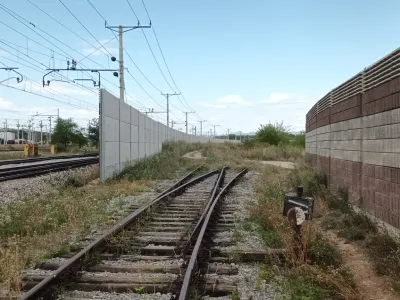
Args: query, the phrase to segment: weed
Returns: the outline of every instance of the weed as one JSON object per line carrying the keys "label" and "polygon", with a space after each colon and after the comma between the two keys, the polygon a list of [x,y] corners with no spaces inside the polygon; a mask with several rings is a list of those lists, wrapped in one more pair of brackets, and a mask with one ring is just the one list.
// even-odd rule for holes
{"label": "weed", "polygon": [[135,287],[135,289],[136,293],[141,294],[142,294],[144,290],[144,286],[138,286],[140,287]]}
{"label": "weed", "polygon": [[327,292],[322,289],[312,278],[308,277],[293,277],[288,280],[286,284],[290,294],[292,300],[323,300],[327,299]]}
{"label": "weed", "polygon": [[315,170],[309,167],[305,166],[300,166],[293,170],[289,175],[287,179],[289,187],[293,187],[302,186],[304,187],[304,196],[308,196],[313,197],[320,195],[322,195],[325,190],[327,181],[326,175],[321,171]]}
{"label": "weed", "polygon": [[357,240],[363,240],[371,233],[375,232],[376,228],[367,216],[353,212],[341,216],[342,221],[340,230],[339,230],[338,234],[343,237],[350,241]]}
{"label": "weed", "polygon": [[182,155],[188,152],[193,151],[199,148],[199,144],[192,144],[180,142],[176,143],[170,143],[164,144],[161,152],[149,157],[140,160],[133,165],[127,166],[120,174],[115,177],[118,179],[138,180],[163,179],[172,179],[175,175],[176,171],[182,168],[192,168],[199,163],[187,158],[182,157]]}
{"label": "weed", "polygon": [[378,274],[383,275],[388,275],[394,278],[400,278],[400,245],[395,241],[387,234],[375,234],[367,241],[366,245],[369,253],[373,260]]}
{"label": "weed", "polygon": [[262,287],[262,283],[264,282],[267,284],[272,282],[272,281],[275,277],[277,275],[275,270],[274,270],[272,266],[268,265],[262,265],[259,270],[256,283],[256,288],[259,289]]}
{"label": "weed", "polygon": [[340,266],[342,261],[340,253],[337,248],[330,244],[326,238],[319,234],[317,234],[315,239],[311,242],[308,251],[308,256],[311,262],[316,265],[323,267],[336,267],[336,268]]}
{"label": "weed", "polygon": [[[305,195],[316,196],[318,200],[326,194],[326,178],[321,172],[317,172],[310,168],[302,166],[288,173],[280,171],[285,177],[276,174],[270,170],[263,172],[263,181],[257,188],[259,196],[257,205],[251,209],[252,222],[260,224],[262,229],[274,232],[276,239],[280,241],[280,247],[285,249],[285,258],[287,263],[285,265],[279,264],[281,274],[285,276],[290,299],[326,299],[330,297],[339,295],[349,299],[356,299],[357,296],[351,281],[346,280],[350,275],[342,270],[340,252],[325,238],[319,233],[313,221],[308,221],[302,224],[300,240],[294,238],[294,231],[287,218],[282,216],[284,195],[286,189],[300,185],[304,187]],[[324,203],[319,203],[316,208],[325,209]]]}
{"label": "weed", "polygon": [[237,290],[234,290],[231,294],[230,296],[231,300],[240,300],[240,296]]}
{"label": "weed", "polygon": [[0,281],[9,292],[18,292],[23,274],[23,269],[27,266],[33,265],[54,254],[60,254],[68,252],[72,249],[74,241],[88,234],[90,229],[98,227],[106,223],[108,215],[113,208],[120,205],[119,199],[110,201],[116,196],[124,194],[134,194],[147,188],[147,182],[131,182],[122,181],[109,184],[88,185],[80,188],[70,187],[53,191],[47,195],[33,196],[19,201],[13,201],[0,207]]}

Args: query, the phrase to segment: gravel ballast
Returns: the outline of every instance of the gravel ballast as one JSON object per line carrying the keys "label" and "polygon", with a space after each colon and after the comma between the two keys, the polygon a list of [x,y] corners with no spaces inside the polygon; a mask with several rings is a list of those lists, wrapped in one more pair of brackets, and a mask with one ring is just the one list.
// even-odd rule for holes
{"label": "gravel ballast", "polygon": [[5,204],[11,201],[24,199],[29,196],[35,196],[49,192],[62,185],[72,178],[77,177],[86,178],[91,176],[98,166],[97,164],[79,168],[48,174],[42,176],[5,181],[0,183],[0,204]]}

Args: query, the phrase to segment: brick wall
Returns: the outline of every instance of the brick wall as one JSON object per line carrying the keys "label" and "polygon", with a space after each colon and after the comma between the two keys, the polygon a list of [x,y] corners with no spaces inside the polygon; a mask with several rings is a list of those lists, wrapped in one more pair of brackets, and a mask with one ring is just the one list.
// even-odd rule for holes
{"label": "brick wall", "polygon": [[306,157],[308,162],[322,169],[327,175],[329,186],[334,189],[343,187],[348,189],[350,201],[386,223],[400,229],[400,76],[366,91],[345,99],[306,119]]}

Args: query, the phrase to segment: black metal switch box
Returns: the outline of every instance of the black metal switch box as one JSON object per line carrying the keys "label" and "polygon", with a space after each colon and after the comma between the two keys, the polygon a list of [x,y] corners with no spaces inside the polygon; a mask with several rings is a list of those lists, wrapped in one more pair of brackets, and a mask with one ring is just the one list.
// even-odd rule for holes
{"label": "black metal switch box", "polygon": [[312,218],[313,213],[314,209],[314,198],[310,197],[303,197],[303,187],[297,187],[297,191],[296,193],[292,192],[286,194],[284,200],[283,216],[288,216],[288,213],[290,209],[295,208],[297,211],[299,207],[304,213],[305,220],[311,220]]}

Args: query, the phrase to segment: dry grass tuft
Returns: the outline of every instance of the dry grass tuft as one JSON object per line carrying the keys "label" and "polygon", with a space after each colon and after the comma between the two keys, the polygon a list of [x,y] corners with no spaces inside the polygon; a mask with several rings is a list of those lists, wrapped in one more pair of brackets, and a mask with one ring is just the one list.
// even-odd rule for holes
{"label": "dry grass tuft", "polygon": [[[257,205],[252,209],[251,214],[261,228],[260,236],[267,236],[264,231],[274,232],[279,239],[282,246],[285,250],[285,263],[283,267],[279,261],[272,262],[277,265],[281,265],[280,274],[288,278],[288,289],[297,294],[295,299],[324,299],[328,297],[337,296],[344,299],[358,299],[358,295],[353,282],[350,272],[343,267],[340,253],[335,246],[330,244],[328,240],[322,235],[315,221],[306,221],[302,226],[300,239],[296,238],[294,229],[287,218],[282,216],[284,194],[295,186],[300,185],[305,186],[305,193],[311,196],[316,196],[316,203],[315,214],[320,215],[327,210],[327,205],[321,201],[321,197],[326,193],[323,176],[304,166],[291,171],[279,171],[269,168],[265,169],[258,186],[258,193],[259,199]],[[297,278],[304,278],[318,285],[308,285]],[[267,246],[271,246],[271,241],[263,239]]]}
{"label": "dry grass tuft", "polygon": [[95,181],[82,187],[67,186],[43,197],[34,197],[25,199],[21,201],[14,201],[0,208],[0,280],[4,290],[12,294],[19,292],[23,269],[31,266],[56,253],[69,251],[70,247],[78,240],[88,234],[91,230],[103,227],[108,220],[109,215],[120,208],[123,204],[117,196],[126,195],[133,195],[147,190],[150,185],[150,181],[137,181],[133,182],[123,180],[115,182],[101,183]]}

